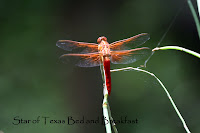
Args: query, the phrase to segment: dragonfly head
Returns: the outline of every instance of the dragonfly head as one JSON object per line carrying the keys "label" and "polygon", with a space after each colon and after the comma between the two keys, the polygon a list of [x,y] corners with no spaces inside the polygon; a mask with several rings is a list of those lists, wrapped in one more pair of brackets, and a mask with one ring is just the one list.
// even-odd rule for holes
{"label": "dragonfly head", "polygon": [[102,39],[103,41],[107,41],[107,38],[103,36],[101,38],[100,36],[97,40],[97,43],[101,43]]}

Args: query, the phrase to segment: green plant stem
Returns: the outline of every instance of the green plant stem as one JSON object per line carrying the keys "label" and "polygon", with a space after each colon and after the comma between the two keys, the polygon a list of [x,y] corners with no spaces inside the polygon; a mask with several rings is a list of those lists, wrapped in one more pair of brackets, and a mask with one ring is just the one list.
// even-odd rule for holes
{"label": "green plant stem", "polygon": [[116,127],[116,124],[115,124],[113,119],[111,115],[111,112],[110,107],[108,102],[108,111],[110,119],[112,122],[112,124],[111,122],[114,132],[114,133],[118,133],[118,131]]}
{"label": "green plant stem", "polygon": [[115,133],[118,133],[116,126],[116,124],[115,124],[111,115],[111,112],[108,100],[108,92],[106,86],[104,86],[104,93],[103,108],[103,112],[104,116],[105,120],[104,118],[107,133],[110,133],[111,132],[111,128],[110,124],[112,124],[113,129]]}
{"label": "green plant stem", "polygon": [[197,0],[197,4],[199,15],[200,18],[200,0]]}
{"label": "green plant stem", "polygon": [[[105,71],[103,65],[100,65],[101,72],[102,78],[104,82],[103,94],[104,96],[102,107],[103,109],[103,113],[105,125],[106,131],[108,133],[112,133],[110,122],[110,117],[112,120],[111,113],[108,100],[108,93],[106,83]],[[115,127],[114,130],[115,132]]]}
{"label": "green plant stem", "polygon": [[109,117],[108,106],[108,94],[106,94],[104,95],[103,106],[102,104],[103,108],[103,112],[105,124],[106,132],[108,133],[112,133],[111,128]]}
{"label": "green plant stem", "polygon": [[102,79],[105,83],[105,80],[104,75],[105,77],[104,72],[104,68],[102,64],[101,63],[100,68]]}
{"label": "green plant stem", "polygon": [[200,58],[200,54],[198,53],[184,48],[176,46],[166,46],[162,47],[158,47],[153,49],[152,51],[161,50],[175,49],[176,50],[183,51],[192,55],[196,56],[196,57]]}
{"label": "green plant stem", "polygon": [[[188,4],[193,16],[197,29],[199,37],[200,40],[200,24],[196,13],[192,3],[191,0],[187,0]],[[197,4],[197,6],[198,6],[198,5]]]}
{"label": "green plant stem", "polygon": [[181,114],[175,104],[172,98],[162,82],[157,78],[154,74],[142,69],[130,67],[126,67],[128,68],[124,68],[111,70],[111,72],[121,71],[134,70],[146,73],[154,77],[160,84],[164,90],[168,97],[172,105],[181,121],[183,125],[183,126],[185,129],[187,133],[190,133],[190,131],[186,124],[186,123],[183,118]]}

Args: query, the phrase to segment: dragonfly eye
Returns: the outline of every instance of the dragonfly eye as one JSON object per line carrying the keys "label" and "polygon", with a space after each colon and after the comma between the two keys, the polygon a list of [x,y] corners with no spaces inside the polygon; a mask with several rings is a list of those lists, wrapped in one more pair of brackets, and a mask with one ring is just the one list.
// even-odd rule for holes
{"label": "dragonfly eye", "polygon": [[97,40],[97,43],[101,43],[102,39],[103,41],[107,41],[107,38],[103,36],[101,38],[100,36]]}

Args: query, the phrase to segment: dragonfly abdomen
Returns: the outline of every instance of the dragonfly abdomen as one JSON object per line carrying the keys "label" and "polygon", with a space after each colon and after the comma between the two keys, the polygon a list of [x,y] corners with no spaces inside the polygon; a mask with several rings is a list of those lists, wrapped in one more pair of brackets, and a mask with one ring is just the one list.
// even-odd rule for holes
{"label": "dragonfly abdomen", "polygon": [[104,66],[106,80],[106,84],[108,92],[109,96],[111,92],[111,79],[110,66],[110,60],[107,56],[106,58],[105,56],[103,64]]}

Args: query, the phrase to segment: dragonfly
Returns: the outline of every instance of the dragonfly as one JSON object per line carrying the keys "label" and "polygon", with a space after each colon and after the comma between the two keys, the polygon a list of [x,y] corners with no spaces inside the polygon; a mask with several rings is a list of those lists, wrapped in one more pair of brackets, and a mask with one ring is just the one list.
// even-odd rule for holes
{"label": "dragonfly", "polygon": [[[58,40],[56,44],[58,47],[67,51],[71,51],[77,49],[83,49],[83,51],[79,53],[74,53],[64,54],[60,56],[60,60],[61,58],[64,63],[68,63],[70,57],[73,60],[77,59],[76,60],[78,61],[76,65],[80,67],[93,67],[103,65],[104,70],[105,74],[105,82],[109,96],[111,92],[111,80],[110,65],[111,63],[116,64],[127,64],[132,63],[145,57],[148,57],[151,53],[151,49],[147,47],[136,48],[138,47],[145,43],[146,41],[150,39],[150,37],[148,33],[142,33],[126,39],[125,39],[113,42],[109,44],[106,37],[103,36],[98,38],[96,43],[79,42],[70,40]],[[133,47],[135,49],[130,49]]]}

